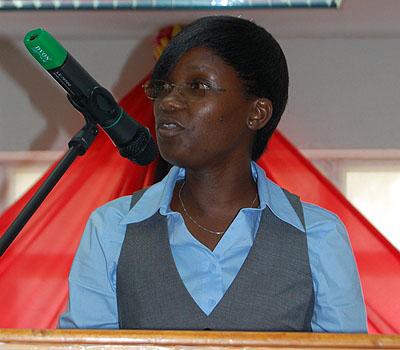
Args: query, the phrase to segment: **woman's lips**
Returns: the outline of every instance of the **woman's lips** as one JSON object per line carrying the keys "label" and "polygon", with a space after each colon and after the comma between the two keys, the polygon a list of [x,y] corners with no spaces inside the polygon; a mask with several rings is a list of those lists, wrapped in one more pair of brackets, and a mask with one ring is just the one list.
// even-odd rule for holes
{"label": "woman's lips", "polygon": [[177,135],[181,133],[181,132],[186,129],[179,123],[175,121],[162,121],[157,124],[157,131],[160,136],[165,137],[172,137]]}

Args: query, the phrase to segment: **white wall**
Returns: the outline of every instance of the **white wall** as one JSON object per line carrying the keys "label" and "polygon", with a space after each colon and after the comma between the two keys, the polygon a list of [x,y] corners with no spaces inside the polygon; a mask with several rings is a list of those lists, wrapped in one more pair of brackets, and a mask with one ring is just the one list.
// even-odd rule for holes
{"label": "white wall", "polygon": [[361,39],[357,38],[341,39],[331,38],[329,39],[295,39],[282,41],[288,60],[291,73],[291,92],[287,112],[281,123],[281,130],[301,149],[371,149],[400,148],[400,111],[399,107],[400,97],[400,38],[387,39],[383,38]]}

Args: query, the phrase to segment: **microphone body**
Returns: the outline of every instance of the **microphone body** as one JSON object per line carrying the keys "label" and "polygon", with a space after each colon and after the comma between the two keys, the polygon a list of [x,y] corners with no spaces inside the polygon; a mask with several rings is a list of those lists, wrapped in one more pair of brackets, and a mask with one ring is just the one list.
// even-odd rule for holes
{"label": "microphone body", "polygon": [[110,137],[119,150],[120,154],[140,165],[147,165],[156,158],[158,152],[157,147],[148,129],[141,125],[131,117],[120,107],[111,94],[96,81],[66,50],[56,39],[43,29],[39,28],[27,33],[24,39],[24,43],[28,50],[41,65],[63,88],[67,92],[70,103],[93,122],[100,125]]}

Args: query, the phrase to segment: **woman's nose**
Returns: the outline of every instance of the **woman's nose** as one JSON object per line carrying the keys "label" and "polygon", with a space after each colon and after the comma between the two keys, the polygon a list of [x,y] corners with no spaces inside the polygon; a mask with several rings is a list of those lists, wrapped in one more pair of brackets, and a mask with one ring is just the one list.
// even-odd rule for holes
{"label": "woman's nose", "polygon": [[186,107],[186,102],[185,100],[179,91],[180,90],[175,88],[166,96],[160,99],[159,104],[159,108],[164,112],[168,112],[177,110],[182,109]]}

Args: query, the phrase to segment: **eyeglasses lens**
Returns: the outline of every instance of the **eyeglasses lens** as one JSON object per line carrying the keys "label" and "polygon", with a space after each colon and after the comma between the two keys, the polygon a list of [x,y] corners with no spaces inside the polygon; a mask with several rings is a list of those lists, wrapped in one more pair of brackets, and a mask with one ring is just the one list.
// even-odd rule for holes
{"label": "eyeglasses lens", "polygon": [[146,83],[144,86],[145,93],[147,97],[153,100],[164,97],[172,90],[171,86],[167,83],[162,81],[153,80]]}
{"label": "eyeglasses lens", "polygon": [[204,97],[206,93],[205,86],[198,83],[183,83],[179,85],[172,84],[164,81],[158,80],[152,80],[147,82],[144,86],[145,93],[148,98],[154,100],[166,97],[167,95],[171,93],[174,88],[177,88],[179,92],[183,97],[191,99],[195,99]]}

